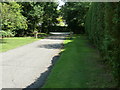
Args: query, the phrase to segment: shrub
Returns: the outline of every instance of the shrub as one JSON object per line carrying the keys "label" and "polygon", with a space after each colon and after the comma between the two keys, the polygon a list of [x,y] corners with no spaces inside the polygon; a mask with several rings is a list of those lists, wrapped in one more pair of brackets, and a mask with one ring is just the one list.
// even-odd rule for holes
{"label": "shrub", "polygon": [[120,27],[120,1],[119,3],[115,2],[117,3],[92,3],[90,8],[87,14],[85,28],[86,26],[86,32],[88,35],[89,40],[97,47],[100,52],[100,53],[103,58],[112,68],[113,74],[118,83],[118,86],[120,86],[120,37],[119,33]]}
{"label": "shrub", "polygon": [[0,32],[0,37],[3,37],[1,38],[6,37],[10,37],[15,35],[10,31],[6,31],[2,30]]}

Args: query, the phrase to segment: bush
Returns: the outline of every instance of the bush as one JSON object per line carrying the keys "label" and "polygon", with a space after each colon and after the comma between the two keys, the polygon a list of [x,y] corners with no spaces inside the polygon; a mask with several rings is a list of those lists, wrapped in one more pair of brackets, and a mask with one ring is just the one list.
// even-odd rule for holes
{"label": "bush", "polygon": [[0,33],[0,37],[3,37],[1,38],[6,37],[10,37],[15,35],[10,31],[5,31],[1,30]]}
{"label": "bush", "polygon": [[7,32],[6,32],[2,30],[0,32],[0,37],[6,37],[7,36]]}
{"label": "bush", "polygon": [[88,35],[89,40],[97,47],[100,52],[100,53],[103,58],[112,68],[113,74],[118,83],[118,86],[120,86],[120,37],[119,33],[120,27],[120,1],[119,3],[115,2],[117,3],[92,3],[90,8],[87,14],[85,28],[86,26],[86,32]]}

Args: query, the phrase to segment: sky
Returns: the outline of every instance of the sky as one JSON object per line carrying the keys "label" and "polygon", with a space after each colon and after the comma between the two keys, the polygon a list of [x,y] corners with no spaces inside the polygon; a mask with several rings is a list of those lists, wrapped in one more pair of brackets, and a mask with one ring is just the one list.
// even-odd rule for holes
{"label": "sky", "polygon": [[59,6],[57,7],[58,11],[61,7],[61,6],[65,4],[62,0],[58,0],[59,4]]}

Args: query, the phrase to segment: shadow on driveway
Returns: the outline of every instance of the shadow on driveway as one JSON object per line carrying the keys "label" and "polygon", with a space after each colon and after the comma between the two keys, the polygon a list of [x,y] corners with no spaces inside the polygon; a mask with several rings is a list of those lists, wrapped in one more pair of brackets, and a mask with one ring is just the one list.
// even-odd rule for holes
{"label": "shadow on driveway", "polygon": [[24,90],[34,90],[32,89],[36,90],[40,90],[38,89],[41,88],[44,84],[46,80],[52,69],[52,68],[58,59],[60,55],[56,55],[58,56],[54,56],[52,59],[51,64],[52,62],[51,66],[48,67],[48,70],[41,74],[39,78],[37,78],[37,80],[30,85],[23,89]]}
{"label": "shadow on driveway", "polygon": [[59,49],[63,48],[63,45],[58,43],[59,44],[56,43],[54,44],[45,44],[37,46],[40,48],[53,49]]}

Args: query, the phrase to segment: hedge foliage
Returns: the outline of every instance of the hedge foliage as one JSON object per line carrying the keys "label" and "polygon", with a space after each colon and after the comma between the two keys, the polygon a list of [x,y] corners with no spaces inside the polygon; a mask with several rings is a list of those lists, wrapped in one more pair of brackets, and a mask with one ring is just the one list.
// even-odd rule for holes
{"label": "hedge foliage", "polygon": [[112,3],[108,2],[106,3],[100,2],[102,3],[93,2],[95,3],[91,3],[91,5],[87,14],[86,19],[86,25],[85,23],[86,28],[86,32],[88,35],[89,40],[97,47],[100,52],[101,55],[106,62],[111,66],[113,70],[113,74],[118,83],[118,86],[120,86],[120,34],[119,36],[120,30],[120,2],[118,3],[116,2]]}

